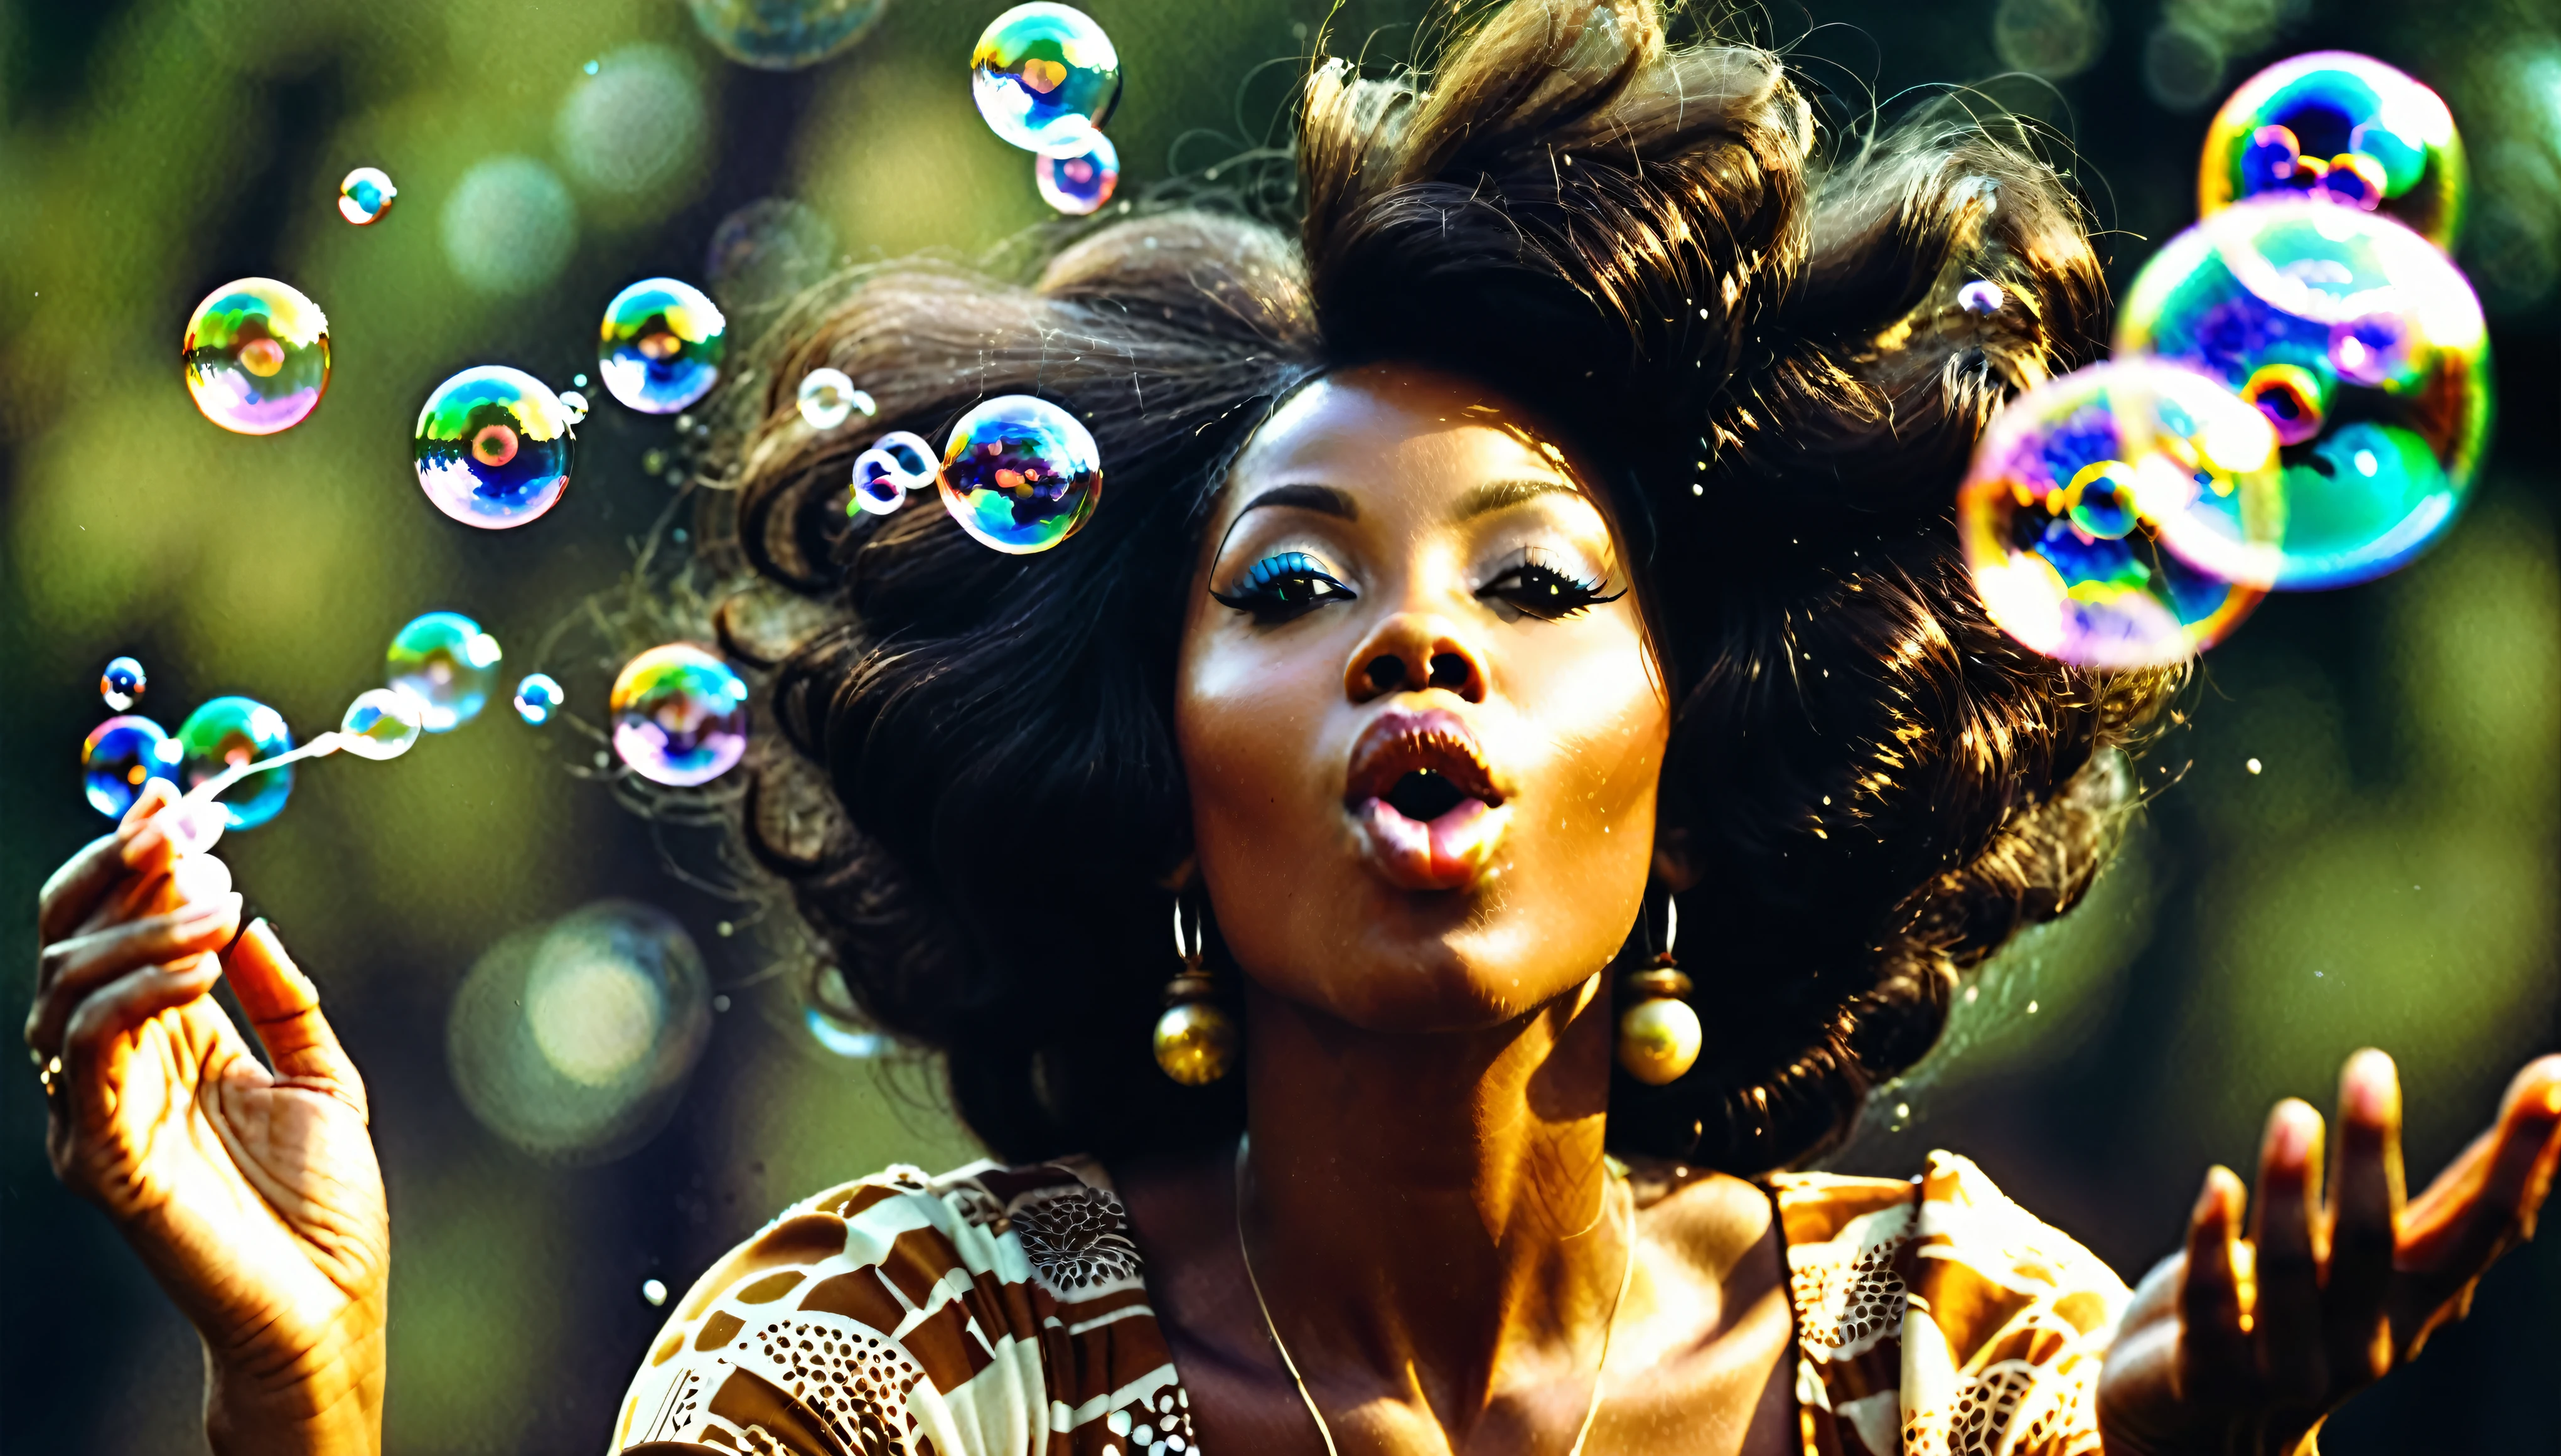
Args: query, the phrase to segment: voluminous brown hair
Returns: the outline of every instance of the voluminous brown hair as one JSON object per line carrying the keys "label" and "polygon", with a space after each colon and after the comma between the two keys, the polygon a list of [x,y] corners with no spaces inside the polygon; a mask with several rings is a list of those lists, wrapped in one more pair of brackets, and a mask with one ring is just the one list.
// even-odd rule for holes
{"label": "voluminous brown hair", "polygon": [[[1653,0],[1516,0],[1452,20],[1436,64],[1370,80],[1328,61],[1305,83],[1294,150],[1296,231],[1197,206],[1123,214],[1057,250],[1027,283],[934,262],[887,265],[840,280],[778,325],[734,462],[739,547],[762,575],[819,604],[823,625],[774,665],[772,705],[785,738],[753,761],[746,838],[835,954],[829,973],[878,1026],[943,1053],[959,1113],[1002,1156],[1130,1155],[1230,1138],[1243,1121],[1239,1078],[1189,1091],[1153,1066],[1147,1035],[1172,964],[1164,877],[1187,856],[1188,810],[1169,705],[1184,593],[1221,469],[1279,399],[1325,369],[1394,358],[1464,374],[1531,406],[1599,468],[1675,704],[1660,833],[1697,879],[1681,899],[1708,1051],[1675,1084],[1613,1088],[1613,1144],[1746,1173],[1797,1162],[1840,1138],[1871,1087],[1911,1066],[1939,1038],[1957,981],[2018,929],[2071,907],[2109,855],[2132,792],[2118,744],[2141,728],[2173,675],[2099,675],[2036,657],[1991,627],[1958,561],[1950,503],[1975,438],[2002,399],[2093,356],[2107,305],[2081,207],[2024,129],[1938,106],[1821,155],[1814,112],[1777,55],[1711,40],[1674,45]],[[844,513],[852,455],[892,427],[939,435],[975,402],[1036,393],[1089,422],[1108,472],[1100,511],[1065,547],[1027,559],[986,551],[927,500],[885,519]],[[797,420],[790,386],[821,364],[844,370],[882,405],[868,426],[815,434]],[[2001,307],[1969,313],[1957,292],[1976,278],[1999,285]]]}

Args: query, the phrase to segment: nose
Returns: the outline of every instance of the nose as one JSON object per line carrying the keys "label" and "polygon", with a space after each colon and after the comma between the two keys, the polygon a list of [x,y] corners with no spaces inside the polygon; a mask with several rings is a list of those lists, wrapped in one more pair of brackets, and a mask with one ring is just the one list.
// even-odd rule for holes
{"label": "nose", "polygon": [[1469,703],[1481,703],[1486,698],[1489,675],[1483,656],[1445,618],[1426,613],[1401,612],[1384,621],[1356,647],[1346,667],[1345,691],[1351,703],[1362,704],[1395,692],[1451,691]]}

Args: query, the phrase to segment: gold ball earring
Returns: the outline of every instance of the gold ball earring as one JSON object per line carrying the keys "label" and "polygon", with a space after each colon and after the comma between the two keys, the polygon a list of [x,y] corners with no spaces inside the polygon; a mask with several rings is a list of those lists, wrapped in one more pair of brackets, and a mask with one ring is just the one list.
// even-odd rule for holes
{"label": "gold ball earring", "polygon": [[1677,903],[1667,895],[1664,947],[1643,968],[1625,975],[1621,984],[1622,1011],[1618,1027],[1617,1056],[1622,1066],[1633,1077],[1650,1085],[1665,1085],[1679,1078],[1695,1064],[1703,1046],[1703,1029],[1697,1013],[1687,1000],[1693,989],[1690,978],[1677,968],[1672,949],[1677,927]]}
{"label": "gold ball earring", "polygon": [[1215,986],[1204,963],[1205,933],[1196,913],[1186,935],[1184,899],[1178,894],[1174,909],[1175,948],[1184,968],[1167,984],[1163,999],[1165,1008],[1153,1027],[1153,1052],[1158,1065],[1171,1079],[1188,1086],[1203,1086],[1222,1078],[1232,1067],[1237,1041],[1235,1023],[1215,1001]]}

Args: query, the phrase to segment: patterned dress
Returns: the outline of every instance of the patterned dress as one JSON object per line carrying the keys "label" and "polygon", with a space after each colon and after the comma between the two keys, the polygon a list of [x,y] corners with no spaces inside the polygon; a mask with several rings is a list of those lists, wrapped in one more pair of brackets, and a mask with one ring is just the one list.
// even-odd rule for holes
{"label": "patterned dress", "polygon": [[[675,1309],[624,1399],[611,1450],[629,1456],[1176,1456],[1196,1450],[1189,1400],[1156,1322],[1121,1206],[1098,1165],[1071,1160],[1010,1171],[984,1162],[936,1179],[905,1167],[831,1190],[792,1208],[710,1269]],[[1941,1152],[1910,1182],[1802,1174],[1769,1178],[1787,1248],[1798,1346],[1796,1387],[1805,1456],[2080,1456],[2100,1450],[2095,1418],[2097,1375],[2129,1291],[2101,1260],[2012,1204],[1967,1160]]]}

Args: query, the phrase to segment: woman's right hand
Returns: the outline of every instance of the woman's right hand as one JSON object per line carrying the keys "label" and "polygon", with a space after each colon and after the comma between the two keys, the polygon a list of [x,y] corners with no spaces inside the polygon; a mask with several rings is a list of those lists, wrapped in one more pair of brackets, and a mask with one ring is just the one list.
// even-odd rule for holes
{"label": "woman's right hand", "polygon": [[[239,934],[242,904],[220,860],[183,851],[173,789],[153,779],[115,832],[85,847],[42,890],[37,989],[25,1031],[47,1088],[51,1164],[65,1184],[101,1207],[202,1336],[208,1352],[208,1432],[222,1456],[379,1451],[388,1261],[388,1217],[362,1081],[318,1009],[316,993],[262,919]],[[226,973],[273,1067],[261,1064],[238,1027],[209,993]]]}

